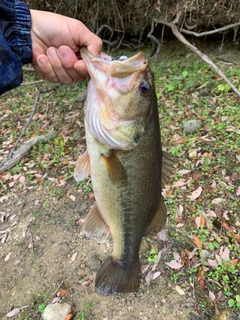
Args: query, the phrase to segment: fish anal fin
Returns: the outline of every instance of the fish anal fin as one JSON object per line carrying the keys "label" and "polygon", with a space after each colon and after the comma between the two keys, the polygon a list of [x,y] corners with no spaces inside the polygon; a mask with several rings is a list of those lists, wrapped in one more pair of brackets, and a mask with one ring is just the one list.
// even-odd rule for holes
{"label": "fish anal fin", "polygon": [[167,211],[164,202],[163,197],[161,196],[157,210],[151,222],[146,229],[144,235],[146,235],[153,232],[159,232],[165,225],[167,217]]}
{"label": "fish anal fin", "polygon": [[74,173],[74,177],[76,181],[81,181],[87,178],[91,171],[90,162],[90,158],[87,150],[81,155],[80,155],[77,161],[76,166]]}
{"label": "fish anal fin", "polygon": [[105,223],[100,214],[96,204],[91,208],[91,209],[87,216],[86,217],[84,223],[83,230],[87,238],[93,238],[98,242],[100,243],[105,241],[109,234],[109,229],[107,225]]}
{"label": "fish anal fin", "polygon": [[162,151],[162,185],[163,187],[166,183],[167,184],[174,169],[174,167],[173,165],[176,161],[175,157],[165,151]]}
{"label": "fish anal fin", "polygon": [[104,262],[97,274],[95,282],[95,288],[96,292],[102,295],[114,295],[120,293],[134,292],[139,289],[140,273],[140,263],[138,259],[136,262],[131,263],[127,263],[115,260],[112,256],[109,256]]}
{"label": "fish anal fin", "polygon": [[127,179],[127,176],[124,168],[122,164],[118,158],[114,151],[108,154],[110,155],[105,156],[107,155],[102,154],[102,156],[104,159],[107,172],[109,180],[114,184],[124,183]]}

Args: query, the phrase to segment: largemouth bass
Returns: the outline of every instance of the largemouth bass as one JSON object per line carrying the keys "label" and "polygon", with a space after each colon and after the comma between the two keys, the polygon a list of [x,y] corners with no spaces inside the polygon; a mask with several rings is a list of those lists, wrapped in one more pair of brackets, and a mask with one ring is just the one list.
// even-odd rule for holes
{"label": "largemouth bass", "polygon": [[139,247],[143,236],[152,231],[159,231],[166,223],[166,210],[162,195],[162,182],[166,181],[171,172],[172,160],[162,151],[157,100],[154,85],[154,76],[143,53],[141,52],[132,57],[121,61],[115,60],[104,54],[99,58],[93,57],[84,47],[81,51],[81,56],[87,67],[91,78],[88,85],[88,94],[85,106],[85,123],[87,151],[79,157],[75,173],[76,180],[84,180],[90,173],[96,202],[86,218],[84,225],[84,231],[87,237],[92,237],[101,243],[110,233],[113,240],[113,252],[104,262],[97,274],[95,282],[95,289],[99,294],[108,295],[123,292],[134,292],[139,288],[140,272]]}

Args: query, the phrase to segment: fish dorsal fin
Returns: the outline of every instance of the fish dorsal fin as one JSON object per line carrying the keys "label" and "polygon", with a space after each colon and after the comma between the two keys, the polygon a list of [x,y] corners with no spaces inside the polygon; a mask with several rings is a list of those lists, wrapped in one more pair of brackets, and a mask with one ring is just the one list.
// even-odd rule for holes
{"label": "fish dorsal fin", "polygon": [[144,235],[146,235],[152,232],[159,232],[165,225],[167,216],[167,212],[163,199],[163,197],[161,196],[157,210],[151,222],[147,228],[146,229]]}
{"label": "fish dorsal fin", "polygon": [[91,171],[90,166],[90,160],[89,155],[87,150],[81,155],[80,155],[77,161],[76,166],[74,173],[74,177],[76,181],[81,181],[87,178]]}
{"label": "fish dorsal fin", "polygon": [[87,238],[94,238],[97,242],[101,243],[101,242],[105,241],[109,234],[109,229],[102,218],[100,214],[98,209],[97,204],[94,204],[87,216],[86,216],[83,229],[85,234]]}
{"label": "fish dorsal fin", "polygon": [[164,151],[162,151],[162,187],[166,184],[168,183],[169,179],[172,174],[174,168],[173,165],[175,161],[175,157],[174,157],[168,153]]}
{"label": "fish dorsal fin", "polygon": [[109,180],[114,184],[119,184],[123,183],[127,180],[127,176],[124,168],[122,164],[118,158],[114,151],[113,151],[108,155],[107,156],[103,154],[102,156],[104,159],[107,172]]}

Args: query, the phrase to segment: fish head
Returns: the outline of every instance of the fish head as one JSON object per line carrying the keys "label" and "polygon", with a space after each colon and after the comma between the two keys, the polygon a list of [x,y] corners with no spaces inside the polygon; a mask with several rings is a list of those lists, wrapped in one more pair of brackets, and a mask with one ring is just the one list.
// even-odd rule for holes
{"label": "fish head", "polygon": [[120,60],[114,60],[109,56],[102,53],[100,57],[94,57],[88,52],[86,48],[81,48],[81,56],[86,65],[91,79],[88,85],[88,94],[85,107],[85,121],[87,122],[89,131],[99,142],[106,145],[112,149],[121,150],[130,150],[136,147],[146,127],[147,118],[151,108],[152,102],[156,97],[153,80],[153,74],[143,53],[139,52],[133,57]]}

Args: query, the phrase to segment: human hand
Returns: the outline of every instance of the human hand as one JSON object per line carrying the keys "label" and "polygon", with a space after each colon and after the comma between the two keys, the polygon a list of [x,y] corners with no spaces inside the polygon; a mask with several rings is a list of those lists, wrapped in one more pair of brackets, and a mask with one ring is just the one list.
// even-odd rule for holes
{"label": "human hand", "polygon": [[35,10],[31,10],[32,24],[31,32],[32,44],[32,52],[33,56],[32,61],[33,66],[41,78],[50,82],[60,82],[64,84],[70,84],[74,81],[82,82],[88,74],[87,70],[83,61],[79,60],[80,54],[79,55],[80,48],[84,46],[87,47],[89,52],[96,56],[100,54],[102,47],[102,40],[94,34],[81,22],[75,19],[49,12]]}

